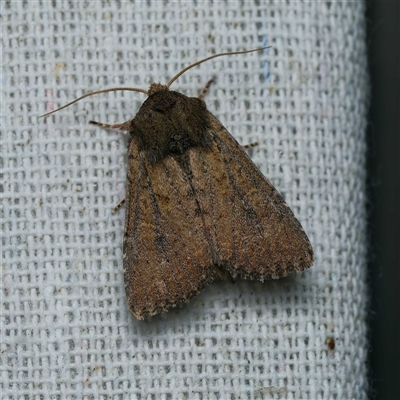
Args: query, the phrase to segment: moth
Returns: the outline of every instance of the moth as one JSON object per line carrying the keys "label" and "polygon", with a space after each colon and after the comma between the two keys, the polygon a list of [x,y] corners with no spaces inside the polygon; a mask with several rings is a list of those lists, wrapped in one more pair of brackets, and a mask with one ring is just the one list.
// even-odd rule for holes
{"label": "moth", "polygon": [[203,98],[208,88],[209,83],[198,97],[189,97],[169,89],[172,83],[189,69],[213,58],[262,50],[255,50],[216,54],[188,66],[166,84],[152,83],[148,90],[133,88],[112,88],[86,94],[66,105],[43,116],[56,112],[88,96],[118,90],[128,90],[145,93],[148,97],[133,119],[120,124],[112,125],[88,121],[103,128],[111,128],[129,132],[126,196],[126,211],[123,250],[124,278],[128,305],[137,319],[145,319],[191,299],[214,280],[228,277],[258,280],[277,279],[310,267],[313,262],[313,249],[301,225],[273,185],[266,179],[239,144],[212,113],[208,111]]}

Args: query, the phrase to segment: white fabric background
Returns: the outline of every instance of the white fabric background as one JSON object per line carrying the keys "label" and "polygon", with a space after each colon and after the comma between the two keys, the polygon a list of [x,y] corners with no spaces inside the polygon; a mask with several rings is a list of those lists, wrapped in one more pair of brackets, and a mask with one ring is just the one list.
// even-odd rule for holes
{"label": "white fabric background", "polygon": [[[3,169],[2,220],[1,398],[8,399],[171,399],[365,398],[367,392],[366,367],[366,266],[364,165],[366,116],[368,94],[364,2],[170,1],[2,1],[2,73],[1,134]],[[145,98],[143,94],[127,92],[93,96],[44,120],[36,117],[89,91],[121,85],[148,88],[150,81],[165,82],[186,65],[214,53],[255,48],[272,44],[270,51],[217,59],[191,70],[174,83],[172,89],[196,97],[211,76],[217,79],[205,99],[209,108],[241,143],[260,142],[250,155],[286,199],[307,232],[315,251],[315,265],[303,274],[273,282],[222,282],[211,285],[189,304],[148,322],[137,321],[127,308],[123,284],[122,243],[124,208],[114,215],[110,211],[124,196],[126,152],[126,138],[117,132],[108,132],[86,124],[89,119],[118,123],[132,118]],[[336,348],[329,352],[326,339],[334,337]]]}

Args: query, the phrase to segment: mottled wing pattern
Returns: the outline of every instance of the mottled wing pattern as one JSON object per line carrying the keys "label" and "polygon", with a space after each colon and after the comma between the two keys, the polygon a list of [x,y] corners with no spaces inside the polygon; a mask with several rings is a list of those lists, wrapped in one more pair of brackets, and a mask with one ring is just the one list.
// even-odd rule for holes
{"label": "mottled wing pattern", "polygon": [[265,178],[236,141],[212,114],[207,113],[213,136],[213,150],[208,152],[196,152],[190,166],[193,173],[194,188],[203,213],[206,225],[210,232],[218,264],[230,272],[233,276],[264,281],[266,279],[276,279],[312,266],[313,260],[313,249],[303,229],[279,193],[269,181]]}
{"label": "mottled wing pattern", "polygon": [[130,144],[128,165],[124,249],[125,286],[129,305],[136,318],[142,319],[163,311],[183,301],[187,301],[199,292],[214,279],[215,269],[209,240],[206,236],[201,212],[191,188],[190,179],[184,172],[178,162],[171,156],[153,165],[149,163],[144,153],[139,151],[134,140]]}
{"label": "mottled wing pattern", "polygon": [[226,270],[233,276],[257,280],[274,279],[311,267],[313,260],[313,252],[305,232],[279,193],[257,168],[235,140],[214,116],[207,112],[209,122],[212,148],[200,147],[189,148],[183,156],[168,156],[154,164],[150,163],[143,152],[139,151],[134,139],[130,144],[128,170],[126,218],[124,248],[125,284],[129,306],[137,318],[142,319],[163,311],[198,294],[204,287],[220,275],[217,266]]}

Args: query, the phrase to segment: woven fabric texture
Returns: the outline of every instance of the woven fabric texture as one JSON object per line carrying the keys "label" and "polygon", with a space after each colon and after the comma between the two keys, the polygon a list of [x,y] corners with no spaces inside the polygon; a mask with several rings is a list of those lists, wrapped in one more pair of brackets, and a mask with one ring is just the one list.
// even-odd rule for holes
{"label": "woven fabric texture", "polygon": [[[217,399],[321,398],[358,399],[367,397],[366,355],[368,348],[366,337],[367,290],[366,286],[365,137],[368,90],[364,2],[184,1],[54,1],[3,1],[1,5],[2,53],[1,149],[3,179],[2,222],[1,398],[6,399]],[[196,97],[210,78],[216,78],[205,98],[208,108],[242,144],[258,142],[249,155],[285,198],[306,231],[315,250],[315,264],[311,269],[290,278],[265,283],[246,281],[213,283],[188,304],[148,321],[137,321],[127,307],[123,279],[122,249],[124,209],[113,215],[112,208],[124,197],[127,138],[122,133],[105,131],[86,122],[91,119],[114,124],[132,119],[146,96],[140,93],[116,92],[90,97],[44,120],[36,117],[90,91],[117,86],[147,88],[152,81],[164,83],[190,63],[219,52],[246,50],[271,45],[271,50],[214,59],[187,72],[174,83],[172,89]]]}

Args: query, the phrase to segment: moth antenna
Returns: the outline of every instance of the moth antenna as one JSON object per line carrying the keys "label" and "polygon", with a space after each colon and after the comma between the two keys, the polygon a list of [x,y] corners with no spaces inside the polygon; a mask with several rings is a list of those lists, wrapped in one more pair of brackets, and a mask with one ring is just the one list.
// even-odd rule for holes
{"label": "moth antenna", "polygon": [[202,63],[212,59],[215,58],[223,56],[231,55],[244,54],[263,50],[272,47],[270,46],[266,46],[268,47],[264,47],[251,50],[244,51],[230,52],[216,54],[203,59],[192,64],[188,66],[181,71],[170,80],[166,86],[168,89],[172,83],[176,80],[183,74],[190,69]]}
{"label": "moth antenna", "polygon": [[38,117],[39,118],[46,117],[49,115],[59,111],[87,97],[98,94],[110,92],[115,91],[131,91],[140,92],[145,94],[148,95],[148,91],[143,89],[137,88],[122,87],[118,87],[116,88],[111,88],[97,91],[88,93],[74,100],[69,103],[50,112],[44,114]]}

